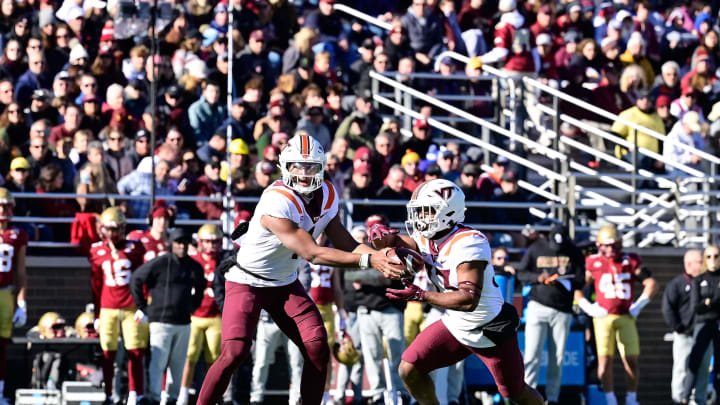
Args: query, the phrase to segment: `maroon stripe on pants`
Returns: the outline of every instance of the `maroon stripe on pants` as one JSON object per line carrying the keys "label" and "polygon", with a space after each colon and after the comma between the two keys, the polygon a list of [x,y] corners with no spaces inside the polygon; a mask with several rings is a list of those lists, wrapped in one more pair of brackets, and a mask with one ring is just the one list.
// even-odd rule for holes
{"label": "maroon stripe on pants", "polygon": [[449,331],[442,321],[437,321],[422,331],[402,355],[403,361],[413,364],[420,372],[425,373],[457,363],[473,353],[479,357],[488,368],[494,378],[499,391],[503,397],[512,398],[521,394],[525,390],[524,373],[524,365],[521,353],[518,346],[516,334],[501,344],[490,348],[475,348],[460,343]]}

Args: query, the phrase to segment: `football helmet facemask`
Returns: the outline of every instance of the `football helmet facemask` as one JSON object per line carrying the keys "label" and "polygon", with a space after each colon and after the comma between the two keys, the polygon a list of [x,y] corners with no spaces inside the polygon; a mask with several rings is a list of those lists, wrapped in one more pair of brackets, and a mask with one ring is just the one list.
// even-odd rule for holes
{"label": "football helmet facemask", "polygon": [[610,224],[602,227],[598,232],[596,239],[596,243],[599,253],[604,256],[610,258],[618,256],[622,251],[622,240],[618,231],[614,225]]}
{"label": "football helmet facemask", "polygon": [[100,217],[100,223],[101,235],[104,239],[109,240],[114,243],[120,242],[124,237],[125,226],[127,221],[123,212],[118,207],[110,207],[103,211]]}
{"label": "football helmet facemask", "polygon": [[65,337],[65,331],[66,321],[61,315],[56,312],[47,312],[42,315],[38,323],[38,331],[41,337],[48,339],[60,338]]}
{"label": "football helmet facemask", "polygon": [[452,229],[458,223],[463,221],[465,217],[465,197],[463,191],[454,183],[444,179],[434,179],[418,185],[407,205],[408,217],[406,224],[407,233],[411,235],[416,232],[426,238],[431,239],[440,232]]}
{"label": "football helmet facemask", "polygon": [[[197,236],[199,246],[199,250],[203,253],[211,255],[217,254],[220,251],[222,242],[223,234],[219,227],[214,224],[205,224],[198,229]],[[206,244],[203,243],[206,241],[213,241],[212,248],[208,249]]]}
{"label": "football helmet facemask", "polygon": [[0,205],[4,206],[5,210],[0,214],[0,222],[6,222],[10,220],[12,216],[13,212],[13,208],[15,205],[15,201],[13,196],[11,192],[6,188],[0,187]]}
{"label": "football helmet facemask", "polygon": [[279,163],[281,170],[283,183],[288,187],[302,194],[308,194],[320,188],[323,183],[326,160],[324,150],[321,144],[309,135],[295,135],[288,143],[282,151],[279,158]]}
{"label": "football helmet facemask", "polygon": [[337,361],[343,364],[350,366],[354,364],[360,359],[361,355],[358,351],[349,335],[343,331],[339,331],[340,342],[335,342],[333,345],[333,354]]}
{"label": "football helmet facemask", "polygon": [[93,314],[89,312],[85,312],[80,314],[76,320],[75,325],[76,332],[78,336],[83,339],[92,338],[98,338],[98,333],[94,326],[94,321],[95,319]]}

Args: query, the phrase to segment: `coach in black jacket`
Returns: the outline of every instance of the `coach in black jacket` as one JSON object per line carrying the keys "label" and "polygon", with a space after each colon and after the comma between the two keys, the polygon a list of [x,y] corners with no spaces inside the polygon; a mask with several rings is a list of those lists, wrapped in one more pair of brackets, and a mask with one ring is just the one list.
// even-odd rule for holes
{"label": "coach in black jacket", "polygon": [[[190,237],[183,229],[177,228],[170,232],[171,251],[164,255],[160,256],[144,264],[133,273],[131,280],[131,292],[138,309],[136,316],[136,322],[146,322],[148,317],[150,322],[150,342],[151,358],[149,376],[148,396],[151,402],[159,404],[164,372],[167,368],[173,381],[166,386],[169,400],[173,402],[177,400],[189,342],[191,314],[200,306],[206,285],[203,268],[200,264],[187,255]],[[147,286],[152,299],[149,306],[143,294],[143,286]]]}
{"label": "coach in black jacket", "polygon": [[[716,246],[708,246],[704,252],[704,258],[702,269],[707,270],[693,279],[690,295],[690,303],[695,315],[695,323],[693,327],[693,343],[688,357],[687,372],[681,397],[681,403],[685,404],[689,402],[692,390],[700,380],[700,369],[707,350],[711,343],[715,354],[720,354],[720,330],[718,330],[718,322],[720,318],[720,249]],[[713,368],[716,377],[713,382],[716,392],[720,392],[720,362],[716,361]]]}
{"label": "coach in black jacket", "polygon": [[530,298],[526,312],[525,341],[525,382],[534,388],[538,385],[545,338],[551,339],[547,346],[556,348],[548,351],[546,395],[548,404],[557,403],[559,399],[564,353],[572,319],[572,311],[573,291],[583,285],[585,272],[583,255],[570,238],[564,225],[555,224],[550,233],[541,234],[540,238],[530,246],[517,269],[517,278],[524,283],[531,285]]}
{"label": "coach in black jacket", "polygon": [[[702,273],[702,253],[698,250],[688,250],[684,256],[684,272],[671,280],[665,288],[663,297],[662,310],[665,321],[673,331],[673,364],[671,384],[671,390],[672,400],[676,403],[680,403],[684,381],[687,376],[687,369],[688,359],[693,343],[693,330],[695,314],[691,304],[691,291],[693,279]],[[705,398],[707,389],[709,363],[712,352],[708,349],[705,353],[698,377],[698,383],[695,390],[697,398]]]}

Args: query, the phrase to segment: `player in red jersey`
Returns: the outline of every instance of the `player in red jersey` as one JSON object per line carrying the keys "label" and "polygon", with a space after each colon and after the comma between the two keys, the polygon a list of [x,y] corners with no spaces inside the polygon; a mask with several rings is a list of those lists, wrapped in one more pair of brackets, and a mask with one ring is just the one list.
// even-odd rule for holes
{"label": "player in red jersey", "polygon": [[[605,392],[608,405],[618,405],[613,390],[613,360],[616,342],[626,371],[627,388],[626,405],[638,405],[637,400],[639,343],[639,339],[635,320],[644,306],[648,304],[656,290],[656,282],[636,254],[622,252],[622,241],[614,225],[607,225],[599,230],[596,243],[600,252],[586,258],[586,283],[595,282],[596,302],[591,304],[584,296],[581,290],[576,290],[575,298],[580,308],[593,318],[598,356],[598,374]],[[633,302],[634,292],[634,284],[636,280],[643,284],[643,291],[640,297]]]}
{"label": "player in red jersey", "polygon": [[189,255],[202,265],[207,283],[201,305],[193,314],[191,318],[191,330],[186,362],[183,374],[183,378],[177,405],[186,405],[188,401],[188,393],[194,378],[195,367],[200,355],[204,350],[204,358],[208,367],[219,357],[221,346],[221,312],[215,300],[213,289],[215,270],[221,257],[223,234],[217,225],[207,224],[200,227],[197,233],[198,247],[197,251]]}
{"label": "player in red jersey", "polygon": [[142,265],[146,251],[141,243],[123,239],[126,220],[124,214],[116,206],[104,210],[100,217],[101,236],[103,240],[92,245],[90,252],[92,290],[96,308],[100,308],[98,329],[103,356],[103,372],[106,397],[105,404],[113,404],[111,396],[114,371],[113,367],[118,344],[120,323],[122,324],[123,340],[128,353],[129,386],[128,405],[133,405],[143,396],[143,358],[148,342],[149,331],[147,322],[138,322],[135,305],[130,291],[129,284],[132,272]]}
{"label": "player in red jersey", "polygon": [[7,346],[10,340],[13,325],[21,328],[26,322],[26,308],[25,295],[27,284],[27,277],[25,264],[26,250],[28,242],[28,236],[25,231],[9,226],[15,204],[13,195],[5,188],[0,188],[0,404],[4,405],[10,403],[3,397],[4,383],[7,372]]}
{"label": "player in red jersey", "polygon": [[126,239],[141,242],[146,251],[144,255],[144,262],[148,262],[156,257],[168,253],[166,237],[171,214],[163,200],[157,200],[150,217],[150,228],[146,230],[139,230],[131,231],[128,235]]}

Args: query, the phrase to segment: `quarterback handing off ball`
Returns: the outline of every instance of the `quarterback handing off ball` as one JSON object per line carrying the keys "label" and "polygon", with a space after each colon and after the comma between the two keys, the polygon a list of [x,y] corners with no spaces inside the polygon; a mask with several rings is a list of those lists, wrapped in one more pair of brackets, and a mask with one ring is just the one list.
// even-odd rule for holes
{"label": "quarterback handing off ball", "polygon": [[425,266],[425,263],[420,253],[410,249],[402,247],[397,248],[390,248],[385,252],[387,257],[397,257],[405,266],[405,278],[411,279],[418,273],[424,270]]}

